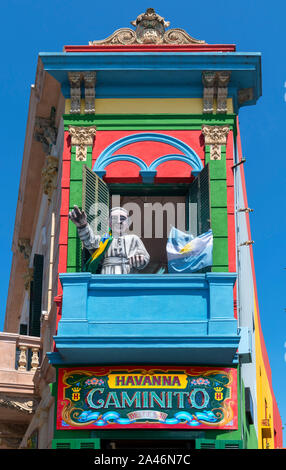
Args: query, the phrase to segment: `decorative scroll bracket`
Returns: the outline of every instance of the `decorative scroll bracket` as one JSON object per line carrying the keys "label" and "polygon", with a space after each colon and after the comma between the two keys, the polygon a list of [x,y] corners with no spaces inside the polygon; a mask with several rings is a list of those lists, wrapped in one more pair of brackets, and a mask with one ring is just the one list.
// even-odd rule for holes
{"label": "decorative scroll bracket", "polygon": [[225,114],[227,111],[227,106],[228,84],[231,76],[231,72],[227,71],[212,72],[206,71],[202,75],[202,80],[204,88],[203,97],[203,113],[208,113],[210,114],[214,112],[214,99],[217,98],[217,108],[216,112],[219,114]]}
{"label": "decorative scroll bracket", "polygon": [[95,93],[96,75],[96,71],[87,71],[85,72],[69,72],[68,74],[70,85],[70,93],[71,101],[70,114],[80,114],[81,110],[81,86],[82,80],[84,84],[85,102],[85,114],[91,114],[95,113]]}
{"label": "decorative scroll bracket", "polygon": [[214,126],[202,125],[202,132],[204,136],[205,141],[205,145],[210,145],[210,160],[221,160],[221,146],[226,144],[227,140],[227,136],[230,130],[228,126]]}
{"label": "decorative scroll bracket", "polygon": [[92,146],[96,133],[96,127],[83,127],[69,126],[69,131],[71,138],[71,145],[76,147],[76,161],[86,161],[87,157],[87,147]]}

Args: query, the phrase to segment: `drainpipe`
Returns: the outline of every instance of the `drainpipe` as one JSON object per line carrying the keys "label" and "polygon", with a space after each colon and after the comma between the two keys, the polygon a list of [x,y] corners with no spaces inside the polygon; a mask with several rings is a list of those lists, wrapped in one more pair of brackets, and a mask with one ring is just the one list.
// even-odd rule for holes
{"label": "drainpipe", "polygon": [[56,213],[52,212],[51,217],[51,223],[50,244],[49,265],[48,291],[48,296],[47,307],[48,313],[50,313],[52,305],[52,298],[53,278],[53,273],[54,253],[55,233],[55,214]]}
{"label": "drainpipe", "polygon": [[[237,176],[237,172],[239,171],[239,166],[234,166],[233,170],[234,172],[234,200],[235,222],[236,244],[236,255],[237,277],[236,287],[237,307],[237,315],[238,327],[240,327],[240,295],[239,264],[239,260],[238,225],[238,214],[239,188],[239,180]],[[244,427],[244,412],[242,404],[242,394],[243,390],[242,383],[242,373],[240,359],[238,356],[239,366],[239,376],[240,398],[240,408],[241,430],[241,439],[244,444],[244,437],[243,433]],[[234,165],[237,165],[239,162],[239,158],[237,148],[237,142],[234,138]]]}

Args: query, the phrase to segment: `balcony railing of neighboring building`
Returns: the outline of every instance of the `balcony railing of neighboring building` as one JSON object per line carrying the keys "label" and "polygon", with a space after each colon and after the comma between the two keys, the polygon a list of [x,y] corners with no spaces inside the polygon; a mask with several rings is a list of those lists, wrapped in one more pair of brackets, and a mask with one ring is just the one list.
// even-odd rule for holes
{"label": "balcony railing of neighboring building", "polygon": [[[270,439],[273,437],[272,430],[271,419],[269,418],[265,418],[261,419],[261,424],[262,438],[265,439]],[[271,445],[270,444],[269,442],[266,442],[266,446],[267,448]]]}
{"label": "balcony railing of neighboring building", "polygon": [[14,333],[0,332],[0,393],[3,392],[7,393],[34,394],[34,386],[33,379],[35,372],[39,366],[40,362],[41,342],[41,338],[16,334]]}

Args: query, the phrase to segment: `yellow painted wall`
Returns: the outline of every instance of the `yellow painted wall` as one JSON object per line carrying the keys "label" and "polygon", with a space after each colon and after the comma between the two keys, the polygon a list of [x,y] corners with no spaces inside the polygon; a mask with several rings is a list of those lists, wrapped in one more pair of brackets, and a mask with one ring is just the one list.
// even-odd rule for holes
{"label": "yellow painted wall", "polygon": [[[273,414],[273,404],[272,395],[262,353],[260,333],[258,313],[255,299],[254,302],[255,326],[255,342],[256,364],[257,386],[257,406],[258,428],[258,449],[274,449],[274,437]],[[269,419],[271,437],[263,438],[262,421],[266,417]],[[265,402],[267,405],[267,413],[265,409]]]}
{"label": "yellow painted wall", "polygon": [[[200,98],[191,98],[187,99],[95,99],[95,114],[153,114],[202,114],[203,110],[203,100]],[[233,107],[232,100],[230,97],[227,101],[227,113],[229,114],[233,113]],[[70,114],[70,99],[67,99],[65,106],[65,113]],[[81,114],[84,114],[84,99],[81,99]],[[216,101],[214,101],[214,109],[216,109]]]}

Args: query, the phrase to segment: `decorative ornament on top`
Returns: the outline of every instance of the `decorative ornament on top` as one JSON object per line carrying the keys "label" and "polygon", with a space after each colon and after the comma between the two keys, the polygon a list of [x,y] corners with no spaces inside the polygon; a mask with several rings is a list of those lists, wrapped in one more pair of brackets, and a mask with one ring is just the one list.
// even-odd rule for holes
{"label": "decorative ornament on top", "polygon": [[166,22],[164,18],[155,13],[155,10],[152,8],[148,8],[145,13],[140,14],[136,19],[137,20],[130,22],[136,29],[135,33],[137,38],[137,42],[145,44],[156,44],[161,43],[165,32],[165,28],[170,26],[170,22]]}
{"label": "decorative ornament on top", "polygon": [[90,41],[88,45],[115,45],[122,44],[120,45],[143,44],[174,44],[178,45],[183,44],[201,44],[206,42],[204,41],[195,39],[182,29],[176,28],[165,31],[165,28],[170,27],[170,22],[164,20],[164,18],[157,14],[153,8],[148,8],[145,13],[140,14],[131,24],[137,29],[135,31],[129,28],[122,28],[117,30],[110,36],[104,40]]}

